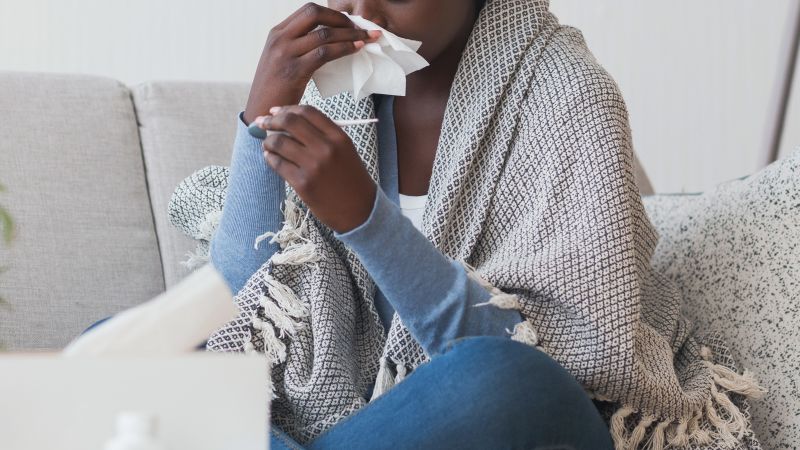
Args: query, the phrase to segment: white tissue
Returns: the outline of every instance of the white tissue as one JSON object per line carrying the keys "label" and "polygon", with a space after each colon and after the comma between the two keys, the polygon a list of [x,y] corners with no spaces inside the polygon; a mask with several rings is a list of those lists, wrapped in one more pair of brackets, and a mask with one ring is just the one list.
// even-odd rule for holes
{"label": "white tissue", "polygon": [[327,63],[314,73],[312,77],[321,94],[325,98],[344,92],[351,92],[356,99],[360,100],[374,93],[398,96],[404,96],[406,92],[406,76],[429,65],[427,61],[417,53],[422,42],[399,37],[389,32],[372,22],[361,17],[343,13],[359,27],[366,30],[381,30],[382,34],[378,41],[366,44],[362,49],[355,53]]}
{"label": "white tissue", "polygon": [[63,356],[170,356],[191,352],[215,331],[238,315],[238,309],[233,302],[231,293],[223,278],[211,265],[207,264],[164,293],[152,300],[122,312],[76,339],[63,350]]}

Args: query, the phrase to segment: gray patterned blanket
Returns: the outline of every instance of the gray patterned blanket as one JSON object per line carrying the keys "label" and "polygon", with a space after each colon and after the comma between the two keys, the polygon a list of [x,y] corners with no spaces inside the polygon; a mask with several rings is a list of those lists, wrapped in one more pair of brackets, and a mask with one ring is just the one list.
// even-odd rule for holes
{"label": "gray patterned blanket", "polygon": [[[578,31],[558,24],[546,0],[489,0],[474,28],[452,88],[434,164],[421,230],[442,253],[463,263],[466,271],[494,294],[488,307],[515,308],[526,318],[514,328],[512,338],[537,346],[569,370],[607,413],[616,448],[759,448],[749,426],[745,398],[762,393],[750,374],[734,371],[721,342],[697,336],[680,312],[680,294],[675,285],[653,269],[650,263],[658,238],[645,213],[633,176],[631,136],[626,108],[616,84],[592,56]],[[284,228],[264,235],[281,245],[281,251],[255,273],[235,299],[242,314],[211,337],[208,347],[211,351],[263,353],[272,370],[272,420],[300,442],[307,442],[369,402],[364,396],[370,383],[376,382],[375,396],[393,387],[429,359],[396,314],[386,339],[374,303],[375,285],[355,254],[333,237],[332,231],[314,217],[288,187]],[[175,193],[172,220],[189,233],[208,240],[222,205],[227,174],[224,168],[206,168],[186,180]],[[356,101],[347,93],[324,100],[311,83],[302,101],[337,119],[375,117],[372,98]],[[372,124],[347,129],[372,177],[378,180],[376,128]]]}

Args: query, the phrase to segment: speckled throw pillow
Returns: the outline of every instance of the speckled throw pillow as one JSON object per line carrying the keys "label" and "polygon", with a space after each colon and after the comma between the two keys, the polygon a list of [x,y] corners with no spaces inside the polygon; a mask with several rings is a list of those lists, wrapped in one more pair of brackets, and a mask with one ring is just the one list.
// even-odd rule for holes
{"label": "speckled throw pillow", "polygon": [[754,428],[764,447],[769,449],[798,448],[800,440],[800,148],[786,158],[745,179],[728,182],[707,193],[696,195],[657,195],[644,198],[647,211],[661,238],[653,260],[656,267],[679,284],[685,299],[684,310],[700,330],[720,333],[730,345],[732,354],[739,366],[751,369],[770,392],[764,399],[751,401]]}

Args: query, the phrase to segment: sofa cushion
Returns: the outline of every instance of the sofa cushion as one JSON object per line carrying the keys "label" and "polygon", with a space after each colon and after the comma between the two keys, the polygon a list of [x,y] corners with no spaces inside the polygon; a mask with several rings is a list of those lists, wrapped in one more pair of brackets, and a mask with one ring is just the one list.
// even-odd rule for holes
{"label": "sofa cushion", "polygon": [[766,448],[789,448],[800,442],[800,309],[800,149],[786,158],[747,178],[726,183],[702,195],[659,195],[645,198],[645,206],[660,235],[660,240],[653,259],[655,266],[679,284],[684,298],[684,309],[701,331],[719,332],[731,346],[732,355],[743,367],[752,369],[769,392],[765,399],[752,402],[754,429]]}
{"label": "sofa cushion", "polygon": [[200,168],[211,165],[229,165],[239,112],[244,108],[249,88],[247,84],[182,82],[152,82],[133,88],[133,96],[139,122],[150,193],[158,233],[165,278],[168,287],[173,285],[188,274],[188,269],[181,264],[195,247],[195,243],[170,224],[168,216],[168,204],[172,194],[180,182]]}
{"label": "sofa cushion", "polygon": [[0,202],[8,208],[17,223],[17,236],[10,247],[0,246],[0,260],[9,270],[0,275],[0,294],[8,304],[0,306],[0,342],[10,349],[60,348],[94,321],[149,299],[163,290],[164,285],[157,243],[144,175],[139,138],[129,90],[116,81],[93,77],[0,72],[0,182],[6,186],[8,192],[0,195]]}

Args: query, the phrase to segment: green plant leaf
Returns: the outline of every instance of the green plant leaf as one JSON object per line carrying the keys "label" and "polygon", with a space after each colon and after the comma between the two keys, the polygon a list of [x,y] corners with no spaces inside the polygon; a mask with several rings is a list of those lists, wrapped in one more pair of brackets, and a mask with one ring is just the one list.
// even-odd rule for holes
{"label": "green plant leaf", "polygon": [[14,234],[14,224],[13,220],[8,212],[0,206],[0,230],[2,230],[2,238],[5,243],[8,244],[12,241]]}
{"label": "green plant leaf", "polygon": [[[14,223],[12,218],[9,213],[5,208],[0,205],[0,235],[5,243],[8,244],[12,241],[14,234]],[[0,193],[7,191],[4,186],[0,183]]]}

